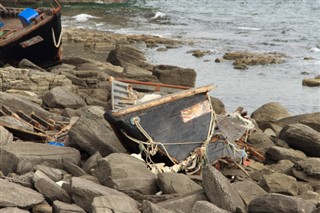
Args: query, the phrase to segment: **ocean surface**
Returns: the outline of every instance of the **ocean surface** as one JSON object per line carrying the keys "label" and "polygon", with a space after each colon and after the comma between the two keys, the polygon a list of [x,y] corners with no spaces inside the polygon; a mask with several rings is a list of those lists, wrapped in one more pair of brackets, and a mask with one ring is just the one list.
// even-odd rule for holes
{"label": "ocean surface", "polygon": [[[193,45],[186,45],[163,52],[159,52],[154,48],[143,48],[148,60],[154,64],[167,64],[196,69],[197,75],[196,86],[214,84],[218,87],[210,94],[222,100],[226,106],[227,111],[232,112],[239,106],[243,106],[250,114],[259,107],[270,102],[279,102],[294,115],[320,111],[320,87],[302,87],[302,79],[307,78],[313,78],[320,75],[320,0],[181,0],[139,0],[120,4],[88,4],[66,5],[63,9],[63,26],[68,27],[86,28],[128,34],[148,34],[188,41],[193,41]],[[287,55],[286,62],[282,64],[255,66],[243,71],[234,69],[231,61],[215,63],[215,59],[230,51],[250,51],[259,53],[272,52],[283,53]],[[209,51],[211,52],[207,55],[199,59],[186,52],[197,49]]]}

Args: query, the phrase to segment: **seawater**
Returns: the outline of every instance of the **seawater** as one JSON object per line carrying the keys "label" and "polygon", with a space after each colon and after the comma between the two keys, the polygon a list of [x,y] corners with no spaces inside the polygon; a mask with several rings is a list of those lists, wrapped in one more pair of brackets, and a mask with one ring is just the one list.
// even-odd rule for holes
{"label": "seawater", "polygon": [[[69,27],[75,27],[130,34],[148,34],[188,41],[192,41],[193,45],[186,45],[163,52],[159,52],[154,48],[144,48],[145,53],[151,63],[156,64],[167,64],[196,69],[197,75],[196,87],[213,83],[218,87],[210,94],[222,100],[230,112],[234,110],[241,105],[250,113],[267,102],[279,102],[289,110],[293,115],[320,111],[320,87],[302,87],[303,78],[313,78],[320,74],[320,0],[306,0],[201,0],[149,0],[138,0],[120,4],[88,4],[66,5],[63,9],[63,25]],[[215,63],[214,59],[229,51],[276,52],[287,54],[286,62],[282,64],[255,66],[243,71],[233,69],[232,62]],[[210,50],[210,54],[202,58],[196,58],[187,52],[195,49]]]}

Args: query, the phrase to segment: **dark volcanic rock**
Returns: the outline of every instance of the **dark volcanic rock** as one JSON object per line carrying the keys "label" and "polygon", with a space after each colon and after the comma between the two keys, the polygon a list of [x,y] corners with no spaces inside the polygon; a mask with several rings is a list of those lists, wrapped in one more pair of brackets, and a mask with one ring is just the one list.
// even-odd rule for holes
{"label": "dark volcanic rock", "polygon": [[314,157],[320,157],[320,132],[317,131],[313,129],[308,126],[302,124],[296,123],[297,124],[292,124],[285,127],[284,127],[280,133],[280,138],[286,141],[289,145],[291,147],[302,151],[309,156]]}
{"label": "dark volcanic rock", "polygon": [[122,191],[136,191],[148,195],[154,194],[158,192],[157,181],[157,177],[152,173],[148,170],[146,164],[142,161],[129,155],[125,154],[118,153],[114,153],[106,157],[101,160],[96,168],[96,175],[99,180],[103,185]]}
{"label": "dark volcanic rock", "polygon": [[312,212],[316,207],[315,205],[310,202],[304,200],[300,198],[289,196],[273,193],[268,194],[262,195],[255,199],[250,202],[248,209],[250,213],[262,213],[260,212],[269,213],[280,212],[293,213]]}
{"label": "dark volcanic rock", "polygon": [[8,181],[0,179],[1,192],[0,195],[0,206],[3,207],[13,207],[28,208],[40,203],[44,201],[44,196],[30,188],[24,187],[18,184],[12,183]]}
{"label": "dark volcanic rock", "polygon": [[214,204],[220,208],[233,212],[237,210],[235,209],[240,209],[244,210],[245,208],[244,204],[239,195],[234,189],[229,182],[228,179],[223,176],[218,170],[211,166],[207,166],[204,168],[203,175],[203,183],[205,190],[206,193],[210,201],[210,202]]}

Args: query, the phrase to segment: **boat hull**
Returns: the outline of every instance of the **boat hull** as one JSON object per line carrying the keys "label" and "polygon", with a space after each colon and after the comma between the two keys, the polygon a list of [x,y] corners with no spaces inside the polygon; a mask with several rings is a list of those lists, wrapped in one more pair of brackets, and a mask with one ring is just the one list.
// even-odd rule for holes
{"label": "boat hull", "polygon": [[41,67],[48,67],[60,63],[61,59],[61,41],[58,45],[62,31],[61,22],[61,13],[59,12],[54,14],[50,20],[45,23],[35,27],[31,30],[27,34],[21,35],[21,37],[12,41],[5,42],[0,48],[0,66],[4,66],[5,64],[9,64],[15,66],[23,59],[27,59],[37,65]]}

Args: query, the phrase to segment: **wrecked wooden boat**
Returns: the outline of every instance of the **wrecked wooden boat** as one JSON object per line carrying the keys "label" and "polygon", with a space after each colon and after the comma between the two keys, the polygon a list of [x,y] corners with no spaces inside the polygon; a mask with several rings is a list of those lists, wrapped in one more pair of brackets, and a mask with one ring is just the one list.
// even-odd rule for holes
{"label": "wrecked wooden boat", "polygon": [[34,9],[32,8],[21,8],[5,7],[0,4],[0,66],[4,66],[5,64],[9,64],[15,67],[22,59],[26,59],[42,67],[47,67],[59,63],[61,59],[61,43],[62,37],[61,14],[61,6],[57,0],[54,0],[55,5],[51,7],[43,7]]}
{"label": "wrecked wooden boat", "polygon": [[[230,115],[216,115],[213,109],[208,92],[215,87],[211,85],[195,88],[193,88],[164,96],[145,102],[138,103],[106,112],[104,116],[110,124],[118,138],[129,151],[133,153],[141,153],[148,164],[151,168],[157,162],[164,162],[169,166],[171,170],[178,171],[182,170],[188,173],[194,173],[200,171],[203,165],[207,163],[213,164],[218,160],[222,158],[227,158],[235,162],[240,162],[246,159],[246,152],[237,145],[236,141],[244,137],[250,129],[249,124],[240,114]],[[125,98],[131,98],[129,92]]]}

